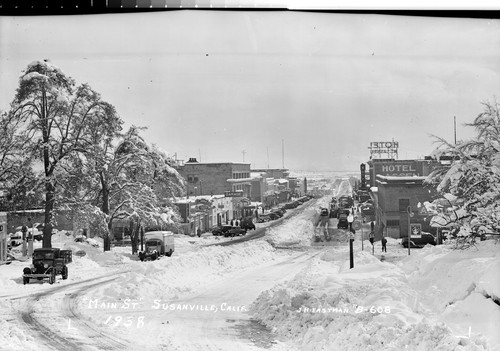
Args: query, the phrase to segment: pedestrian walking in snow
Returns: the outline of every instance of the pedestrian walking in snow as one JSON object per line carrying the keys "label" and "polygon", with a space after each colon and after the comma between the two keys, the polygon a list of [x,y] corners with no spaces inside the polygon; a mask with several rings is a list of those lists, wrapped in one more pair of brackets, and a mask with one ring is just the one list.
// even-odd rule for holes
{"label": "pedestrian walking in snow", "polygon": [[369,240],[372,245],[374,244],[374,233],[372,230],[369,235]]}
{"label": "pedestrian walking in snow", "polygon": [[381,243],[382,241],[382,252],[387,252],[386,243],[387,245],[387,239],[384,237],[383,236]]}

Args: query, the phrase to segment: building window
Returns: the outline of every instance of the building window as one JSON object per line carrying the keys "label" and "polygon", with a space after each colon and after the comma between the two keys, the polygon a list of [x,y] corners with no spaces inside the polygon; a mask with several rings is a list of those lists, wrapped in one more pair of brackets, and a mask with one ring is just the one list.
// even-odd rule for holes
{"label": "building window", "polygon": [[399,199],[399,212],[406,212],[408,207],[410,204],[410,200],[408,199]]}
{"label": "building window", "polygon": [[250,178],[250,173],[248,172],[236,172],[232,173],[232,179],[237,179]]}
{"label": "building window", "polygon": [[400,225],[400,221],[398,220],[387,220],[386,222],[386,226],[389,227],[399,227]]}
{"label": "building window", "polygon": [[187,178],[187,182],[190,183],[196,183],[200,180],[199,179],[197,175],[188,175]]}

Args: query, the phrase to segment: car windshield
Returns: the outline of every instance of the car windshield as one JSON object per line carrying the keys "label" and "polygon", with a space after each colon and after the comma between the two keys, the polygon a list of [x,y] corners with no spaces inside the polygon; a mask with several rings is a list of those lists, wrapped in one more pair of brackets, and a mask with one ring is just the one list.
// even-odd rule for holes
{"label": "car windshield", "polygon": [[54,258],[54,256],[52,252],[48,252],[46,253],[36,253],[34,254],[34,258],[35,260],[52,259]]}

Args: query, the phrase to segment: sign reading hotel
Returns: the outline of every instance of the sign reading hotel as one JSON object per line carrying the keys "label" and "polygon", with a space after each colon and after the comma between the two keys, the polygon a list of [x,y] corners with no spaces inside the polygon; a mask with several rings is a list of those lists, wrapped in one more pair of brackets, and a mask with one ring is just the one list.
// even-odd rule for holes
{"label": "sign reading hotel", "polygon": [[414,161],[388,161],[386,162],[380,162],[374,163],[375,171],[376,174],[387,176],[398,176],[402,177],[407,176],[421,176],[423,171],[422,164]]}

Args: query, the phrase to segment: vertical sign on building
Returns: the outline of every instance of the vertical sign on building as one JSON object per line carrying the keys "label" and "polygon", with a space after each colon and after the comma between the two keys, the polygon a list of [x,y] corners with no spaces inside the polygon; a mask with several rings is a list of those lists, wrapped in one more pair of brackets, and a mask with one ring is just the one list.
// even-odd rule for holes
{"label": "vertical sign on building", "polygon": [[365,177],[366,167],[364,163],[361,163],[360,166],[360,170],[361,182],[360,189],[365,189],[366,187],[366,179]]}
{"label": "vertical sign on building", "polygon": [[0,212],[0,262],[2,261],[6,261],[7,259],[7,213],[5,212]]}

